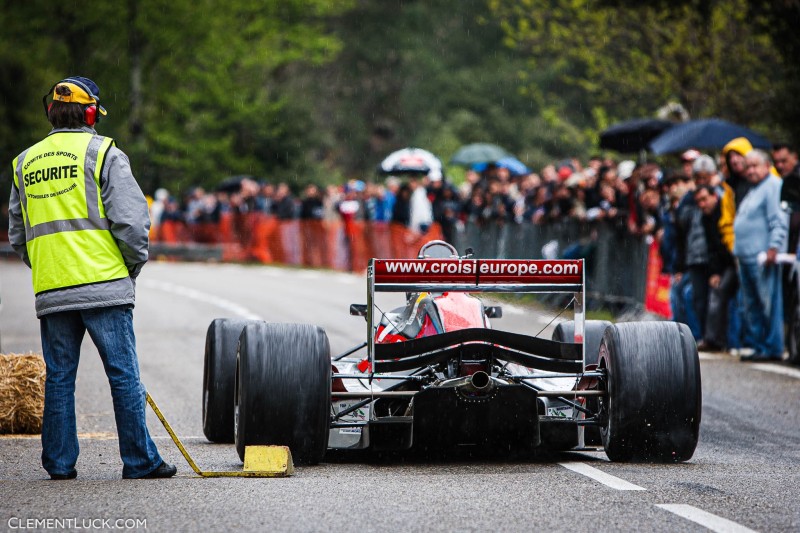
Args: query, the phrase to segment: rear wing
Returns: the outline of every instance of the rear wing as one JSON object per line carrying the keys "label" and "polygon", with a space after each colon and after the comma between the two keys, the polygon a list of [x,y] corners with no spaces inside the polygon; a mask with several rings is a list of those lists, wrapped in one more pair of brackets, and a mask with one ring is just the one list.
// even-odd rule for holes
{"label": "rear wing", "polygon": [[[375,292],[461,292],[514,293],[574,293],[574,343],[583,344],[585,327],[585,276],[583,259],[569,260],[434,259],[425,258],[421,259],[371,259],[368,266],[367,308],[368,352],[371,368],[375,369],[374,316]],[[585,347],[582,347],[583,357],[585,364]]]}

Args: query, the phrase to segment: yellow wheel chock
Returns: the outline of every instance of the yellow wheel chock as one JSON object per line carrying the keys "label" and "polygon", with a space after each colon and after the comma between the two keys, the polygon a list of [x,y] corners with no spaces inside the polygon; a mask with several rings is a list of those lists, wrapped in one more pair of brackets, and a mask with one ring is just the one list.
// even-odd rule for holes
{"label": "yellow wheel chock", "polygon": [[202,471],[196,464],[161,412],[148,391],[146,395],[146,400],[191,468],[197,475],[205,478],[218,477],[287,477],[294,474],[294,467],[290,450],[285,446],[246,446],[245,451],[244,466],[243,471]]}

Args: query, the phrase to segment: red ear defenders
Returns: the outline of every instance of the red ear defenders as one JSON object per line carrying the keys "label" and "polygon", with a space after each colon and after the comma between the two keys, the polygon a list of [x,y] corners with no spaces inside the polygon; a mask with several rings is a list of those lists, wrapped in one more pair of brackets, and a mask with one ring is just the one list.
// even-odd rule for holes
{"label": "red ear defenders", "polygon": [[[98,123],[100,118],[97,108],[94,104],[84,105],[84,118],[83,120],[85,124],[91,127]],[[48,92],[43,96],[42,101],[45,111],[46,116],[49,116],[49,112],[53,104],[52,101],[48,103],[47,98],[54,93],[53,92],[56,86],[64,81],[69,81],[76,84],[75,80],[62,80],[52,86]],[[90,94],[89,90],[85,89],[88,95]]]}
{"label": "red ear defenders", "polygon": [[95,125],[95,123],[99,121],[99,116],[96,105],[88,105],[84,107],[84,122],[90,127]]}

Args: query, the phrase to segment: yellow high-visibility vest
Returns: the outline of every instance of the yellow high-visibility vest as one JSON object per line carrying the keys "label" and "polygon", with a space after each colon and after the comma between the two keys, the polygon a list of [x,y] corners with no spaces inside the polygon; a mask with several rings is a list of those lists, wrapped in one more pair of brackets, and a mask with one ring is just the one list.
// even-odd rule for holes
{"label": "yellow high-visibility vest", "polygon": [[114,143],[113,139],[79,131],[53,133],[18,156],[14,161],[14,183],[18,188],[25,227],[27,251],[32,267],[33,288],[36,294],[45,291],[124,278],[129,275],[118,247],[110,231],[100,193],[100,178],[106,153]]}

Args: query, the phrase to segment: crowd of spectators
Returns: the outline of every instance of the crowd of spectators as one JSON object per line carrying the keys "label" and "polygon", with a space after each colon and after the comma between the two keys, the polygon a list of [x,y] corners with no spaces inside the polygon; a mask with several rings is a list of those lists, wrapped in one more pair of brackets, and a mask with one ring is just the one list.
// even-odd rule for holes
{"label": "crowd of spectators", "polygon": [[[437,172],[384,177],[376,182],[351,180],[342,185],[319,186],[311,184],[294,194],[286,183],[261,183],[246,177],[230,180],[214,192],[195,187],[181,202],[159,189],[152,204],[154,225],[165,220],[179,220],[186,223],[217,222],[223,211],[268,213],[278,219],[365,221],[398,223],[423,234],[434,221],[440,225],[446,241],[465,224],[546,224],[566,220],[593,222],[604,221],[620,232],[659,240],[664,272],[672,276],[671,303],[674,319],[688,324],[702,349],[727,349],[760,359],[778,359],[778,340],[768,347],[755,339],[776,334],[776,307],[754,295],[781,293],[780,284],[767,287],[747,277],[776,264],[776,253],[787,249],[794,254],[800,230],[800,214],[793,214],[791,228],[784,220],[789,207],[800,213],[800,169],[794,149],[784,144],[774,146],[772,176],[751,176],[750,167],[772,165],[769,154],[753,150],[746,138],[731,141],[716,158],[693,149],[684,152],[675,168],[664,168],[654,163],[593,157],[584,164],[577,159],[562,160],[546,166],[539,172],[526,172],[491,164],[468,169],[462,183],[456,185]],[[783,206],[776,193],[762,194],[765,205],[751,208],[749,222],[740,210],[751,189],[758,188],[762,180],[783,194]],[[750,248],[744,244],[755,238],[764,241]],[[767,253],[766,259],[753,256],[754,250]],[[768,209],[771,218],[755,221]],[[744,281],[742,265],[748,265]]]}
{"label": "crowd of spectators", "polygon": [[800,205],[800,170],[796,151],[786,144],[774,145],[771,155],[761,150],[754,150],[747,138],[737,138],[726,144],[717,160],[695,150],[686,151],[682,157],[686,164],[686,170],[665,180],[666,194],[660,209],[662,226],[659,236],[665,271],[672,275],[670,304],[675,320],[688,324],[701,350],[719,351],[726,350],[746,361],[782,360],[784,353],[784,320],[791,322],[792,310],[788,303],[796,301],[796,290],[788,280],[797,247]]}
{"label": "crowd of spectators", "polygon": [[425,175],[388,176],[378,183],[352,180],[341,186],[308,185],[295,196],[287,184],[260,183],[250,178],[240,178],[234,184],[213,192],[194,187],[182,200],[171,197],[165,189],[156,190],[153,206],[153,219],[156,226],[163,220],[182,220],[188,224],[218,221],[221,212],[228,210],[243,213],[256,211],[271,214],[279,219],[358,220],[399,223],[422,233],[434,222],[438,222],[447,234],[465,223],[524,223],[544,224],[565,219],[590,221],[607,220],[637,235],[655,234],[660,227],[658,211],[663,190],[662,171],[656,164],[637,165],[632,161],[617,162],[596,157],[583,166],[577,158],[544,167],[540,173],[512,174],[508,168],[488,164],[481,171],[468,169],[463,184],[456,185],[435,172]]}

